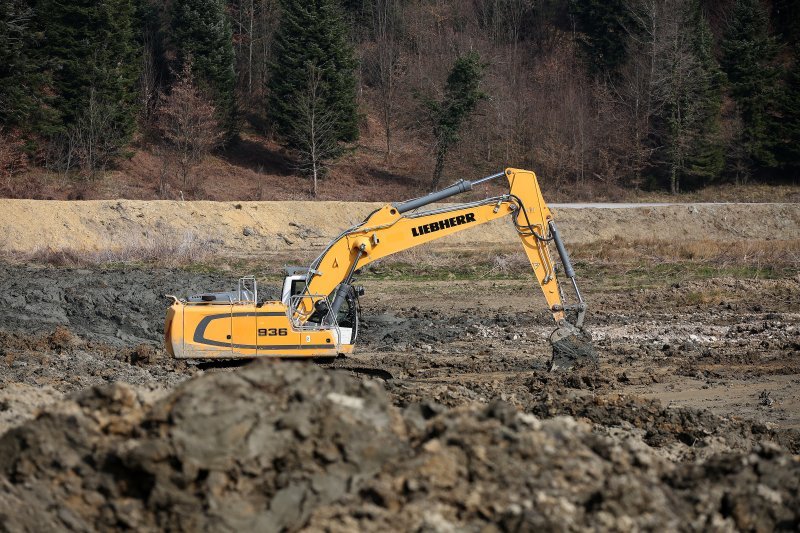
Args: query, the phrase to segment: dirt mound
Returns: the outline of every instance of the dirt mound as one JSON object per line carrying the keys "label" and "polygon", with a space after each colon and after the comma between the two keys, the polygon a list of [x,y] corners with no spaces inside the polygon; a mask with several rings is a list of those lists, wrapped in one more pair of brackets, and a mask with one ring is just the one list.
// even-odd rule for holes
{"label": "dirt mound", "polygon": [[394,530],[477,531],[493,525],[502,529],[581,529],[598,526],[609,529],[699,529],[736,527],[742,529],[793,529],[800,525],[800,464],[779,446],[765,443],[750,453],[735,453],[694,464],[673,463],[657,453],[632,431],[608,435],[568,415],[542,420],[500,401],[450,410],[428,403],[395,408],[380,385],[309,365],[260,362],[231,373],[210,373],[185,383],[170,396],[152,404],[123,383],[90,389],[0,438],[0,521],[8,530],[164,529],[221,530]]}
{"label": "dirt mound", "polygon": [[0,330],[0,434],[34,416],[39,410],[62,400],[63,396],[93,386],[99,386],[121,381],[134,386],[139,393],[151,398],[164,396],[172,388],[197,372],[195,368],[169,358],[163,351],[146,344],[125,348],[117,348],[79,338],[62,325],[51,332],[38,335],[11,333]]}
{"label": "dirt mound", "polygon": [[[3,330],[31,333],[50,332],[57,325],[64,325],[76,336],[118,346],[129,346],[144,342],[160,343],[163,339],[164,316],[169,303],[163,294],[174,294],[184,297],[190,294],[213,290],[230,290],[236,287],[236,275],[203,274],[171,269],[150,269],[136,268],[96,270],[26,266],[0,264],[0,322]],[[280,290],[276,287],[263,286],[258,289],[263,298],[277,297]]]}
{"label": "dirt mound", "polygon": [[[148,408],[130,387],[121,384],[91,389],[74,397],[73,405],[39,417],[36,421],[10,431],[0,441],[0,469],[8,480],[0,490],[0,517],[13,529],[113,529],[121,525],[139,529],[167,528],[185,530],[276,530],[301,526],[316,506],[335,501],[374,475],[386,461],[401,454],[407,440],[399,413],[389,407],[388,399],[377,386],[303,365],[262,363],[234,373],[213,373],[189,382],[164,401]],[[23,514],[14,510],[24,504]]]}

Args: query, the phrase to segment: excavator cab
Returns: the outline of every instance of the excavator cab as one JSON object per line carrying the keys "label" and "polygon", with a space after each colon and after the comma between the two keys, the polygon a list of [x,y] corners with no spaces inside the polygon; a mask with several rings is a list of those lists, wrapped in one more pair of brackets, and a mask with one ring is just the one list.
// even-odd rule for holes
{"label": "excavator cab", "polygon": [[[339,341],[343,345],[354,345],[357,339],[360,320],[360,307],[358,297],[364,294],[363,287],[358,286],[350,288],[343,303],[335,313],[335,316],[331,316],[330,298],[315,300],[314,311],[306,321],[315,324],[337,324]],[[286,267],[286,275],[284,279],[281,295],[281,300],[289,309],[294,310],[304,297],[308,297],[307,283],[308,267]]]}

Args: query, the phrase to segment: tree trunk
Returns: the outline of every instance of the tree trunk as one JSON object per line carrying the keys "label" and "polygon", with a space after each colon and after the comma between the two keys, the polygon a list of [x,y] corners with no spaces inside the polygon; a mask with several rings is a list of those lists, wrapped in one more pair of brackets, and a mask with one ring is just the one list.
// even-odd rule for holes
{"label": "tree trunk", "polygon": [[249,39],[248,62],[248,98],[252,98],[252,86],[253,52],[253,45],[254,37],[253,33],[255,16],[254,11],[254,0],[251,0],[250,4],[249,23],[249,33],[248,37]]}
{"label": "tree trunk", "polygon": [[670,190],[671,194],[676,195],[679,193],[679,183],[677,169],[677,165],[674,161],[671,166],[670,177]]}
{"label": "tree trunk", "polygon": [[391,127],[390,123],[391,119],[391,110],[389,102],[385,103],[384,120],[385,135],[386,145],[386,159],[388,160],[391,154]]}
{"label": "tree trunk", "polygon": [[313,191],[312,195],[316,198],[317,194],[318,172],[318,167],[316,159],[315,159],[312,164],[313,170]]}
{"label": "tree trunk", "polygon": [[432,191],[437,189],[443,172],[447,150],[447,146],[440,146],[437,151],[436,161],[431,188]]}

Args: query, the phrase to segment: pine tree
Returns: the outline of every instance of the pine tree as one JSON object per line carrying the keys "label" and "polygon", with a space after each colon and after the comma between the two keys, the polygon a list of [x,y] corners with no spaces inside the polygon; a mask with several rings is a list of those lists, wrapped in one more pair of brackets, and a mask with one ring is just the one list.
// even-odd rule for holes
{"label": "pine tree", "polygon": [[796,0],[772,0],[772,22],[776,28],[776,32],[781,34],[782,41],[794,46],[800,45],[800,3]]}
{"label": "pine tree", "polygon": [[11,127],[23,127],[29,131],[32,120],[44,107],[41,101],[41,91],[44,81],[38,63],[31,53],[37,41],[33,25],[34,11],[25,0],[0,0],[0,126]]}
{"label": "pine tree", "polygon": [[331,123],[331,137],[337,142],[351,142],[358,138],[358,116],[356,99],[354,70],[357,64],[347,36],[347,29],[336,2],[332,0],[281,0],[282,18],[275,36],[273,54],[276,62],[272,65],[269,86],[268,114],[276,130],[287,146],[294,149],[301,148],[296,125],[303,121],[303,95],[309,92],[309,72],[314,72],[319,82],[314,98],[322,102]]}
{"label": "pine tree", "polygon": [[625,0],[570,0],[570,10],[576,21],[581,35],[579,43],[587,59],[590,72],[596,75],[614,74],[627,58],[626,44],[627,40],[626,25],[630,23],[628,4]]}
{"label": "pine tree", "polygon": [[428,109],[433,126],[433,132],[436,143],[436,160],[431,189],[437,189],[443,172],[446,158],[449,151],[460,139],[460,130],[463,124],[474,111],[480,101],[487,97],[480,87],[486,65],[482,62],[477,52],[471,52],[456,59],[447,79],[443,101],[428,100],[424,101],[424,106]]}
{"label": "pine tree", "polygon": [[51,76],[53,95],[49,103],[61,118],[49,132],[66,131],[86,116],[92,106],[101,105],[119,136],[116,143],[121,144],[129,139],[135,125],[136,85],[139,63],[134,31],[134,5],[132,0],[108,0],[101,2],[90,0],[75,0],[68,2],[53,0],[40,0],[35,3],[36,24],[43,33],[38,57]]}
{"label": "pine tree", "polygon": [[784,87],[780,101],[780,111],[781,119],[779,123],[780,141],[776,151],[776,155],[781,166],[792,172],[800,171],[800,45],[794,51],[794,63],[787,73]]}
{"label": "pine tree", "polygon": [[199,88],[210,96],[217,111],[219,123],[226,133],[226,141],[230,141],[237,133],[237,112],[235,94],[236,77],[234,65],[235,61],[231,23],[226,12],[226,0],[175,0],[171,14],[171,32],[177,51],[180,68],[189,60],[192,65],[192,75]]}
{"label": "pine tree", "polygon": [[719,177],[724,167],[724,148],[720,133],[720,117],[724,76],[713,54],[713,36],[708,22],[700,10],[699,2],[695,2],[691,26],[693,34],[692,45],[692,52],[697,63],[691,104],[695,107],[694,141],[687,152],[685,170],[686,177],[696,186],[706,185]]}
{"label": "pine tree", "polygon": [[737,180],[745,180],[750,172],[757,167],[774,167],[777,163],[773,151],[776,140],[771,116],[774,112],[776,94],[774,88],[778,73],[773,64],[778,48],[775,39],[768,34],[768,15],[759,0],[736,0],[730,22],[726,30],[722,44],[723,55],[722,64],[729,81],[731,94],[736,102],[742,126],[737,142],[742,161],[738,162]]}

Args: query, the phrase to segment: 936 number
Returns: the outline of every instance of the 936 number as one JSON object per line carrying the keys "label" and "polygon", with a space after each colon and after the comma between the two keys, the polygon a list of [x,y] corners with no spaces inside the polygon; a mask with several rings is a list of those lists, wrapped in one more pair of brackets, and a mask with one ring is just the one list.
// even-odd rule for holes
{"label": "936 number", "polygon": [[287,336],[288,334],[287,328],[258,328],[258,336]]}

